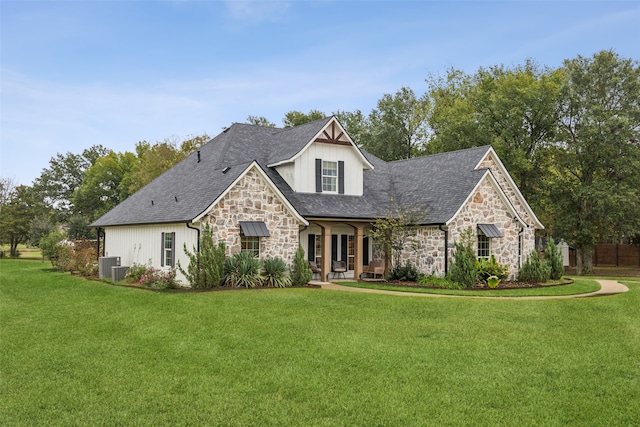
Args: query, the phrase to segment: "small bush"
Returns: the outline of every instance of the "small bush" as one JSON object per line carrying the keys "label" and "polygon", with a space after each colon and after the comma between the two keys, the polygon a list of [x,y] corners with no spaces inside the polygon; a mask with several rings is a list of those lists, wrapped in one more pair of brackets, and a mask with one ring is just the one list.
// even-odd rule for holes
{"label": "small bush", "polygon": [[309,266],[308,262],[305,258],[305,254],[303,249],[300,244],[295,254],[293,265],[291,269],[291,275],[290,275],[293,286],[303,286],[310,282],[313,276],[313,274]]}
{"label": "small bush", "polygon": [[178,261],[178,268],[190,284],[193,289],[206,289],[220,286],[223,282],[224,276],[226,246],[224,241],[220,241],[216,244],[214,243],[212,230],[208,223],[206,223],[199,242],[200,250],[191,252],[187,248],[185,243],[184,248],[184,252],[189,258],[189,262],[186,271]]}
{"label": "small bush", "polygon": [[430,286],[445,289],[461,289],[462,285],[449,279],[445,277],[431,276],[427,276],[425,275],[420,278],[418,283],[425,286]]}
{"label": "small bush", "polygon": [[489,276],[486,280],[488,287],[492,289],[497,288],[501,281],[501,279],[497,276]]}
{"label": "small bush", "polygon": [[261,273],[263,286],[270,287],[277,287],[282,288],[291,286],[291,280],[288,274],[288,269],[286,263],[280,258],[273,258],[269,259],[265,259],[262,263]]}
{"label": "small bush", "polygon": [[98,269],[97,254],[95,248],[90,248],[78,249],[76,248],[73,255],[73,262],[71,267],[73,271],[77,271],[78,273],[86,277],[97,277],[98,273]]}
{"label": "small bush", "polygon": [[128,268],[125,277],[125,281],[129,283],[136,283],[144,287],[154,289],[167,289],[179,287],[176,279],[176,269],[162,270],[153,268],[150,260],[148,264],[134,264]]}
{"label": "small bush", "polygon": [[148,265],[142,264],[133,263],[127,270],[125,277],[125,281],[131,283],[139,283],[142,278],[142,276],[146,274],[149,270],[153,270],[152,269],[150,260]]}
{"label": "small bush", "polygon": [[500,281],[505,280],[508,276],[509,272],[508,270],[508,266],[499,264],[496,259],[494,255],[491,255],[489,259],[481,259],[476,261],[477,280],[483,283],[487,283],[488,278],[493,276],[497,277]]}
{"label": "small bush", "polygon": [[449,279],[460,284],[464,287],[471,288],[475,285],[477,275],[475,253],[471,247],[462,243],[455,243],[454,261],[452,264],[449,274]]}
{"label": "small bush", "polygon": [[175,288],[177,287],[176,276],[176,270],[172,268],[166,271],[154,269],[149,269],[146,273],[142,275],[138,283],[143,286],[153,289],[164,289]]}
{"label": "small bush", "polygon": [[50,259],[52,265],[56,270],[61,271],[66,271],[70,272],[73,271],[74,259],[74,250],[72,246],[67,244],[62,243],[56,246]]}
{"label": "small bush", "polygon": [[415,266],[408,260],[406,260],[405,264],[396,266],[392,268],[389,274],[389,280],[405,281],[410,282],[416,282],[420,279],[420,274]]}
{"label": "small bush", "polygon": [[224,282],[227,286],[251,288],[259,285],[261,281],[260,273],[261,267],[261,262],[250,252],[242,251],[233,255],[225,261],[225,273]]}
{"label": "small bush", "polygon": [[526,261],[519,270],[518,281],[533,283],[543,283],[549,280],[551,273],[551,267],[548,262],[540,260],[537,251],[533,250]]}
{"label": "small bush", "polygon": [[551,270],[550,277],[551,279],[556,280],[560,279],[564,272],[564,261],[561,253],[552,238],[550,238],[546,249],[545,250],[545,260],[549,265]]}

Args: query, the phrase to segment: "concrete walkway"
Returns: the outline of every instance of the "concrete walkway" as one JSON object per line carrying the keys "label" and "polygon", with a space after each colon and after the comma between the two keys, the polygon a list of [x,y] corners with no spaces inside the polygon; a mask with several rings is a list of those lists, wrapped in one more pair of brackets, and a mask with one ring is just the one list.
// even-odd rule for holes
{"label": "concrete walkway", "polygon": [[313,285],[318,285],[323,289],[361,293],[382,294],[400,296],[431,297],[429,298],[472,298],[495,299],[524,300],[557,299],[579,298],[610,295],[622,293],[629,291],[628,287],[613,280],[597,280],[601,287],[600,290],[594,292],[574,295],[542,296],[524,296],[520,297],[508,296],[503,297],[477,296],[469,296],[434,294],[412,292],[408,292],[381,290],[344,286],[334,283],[315,281],[309,283]]}

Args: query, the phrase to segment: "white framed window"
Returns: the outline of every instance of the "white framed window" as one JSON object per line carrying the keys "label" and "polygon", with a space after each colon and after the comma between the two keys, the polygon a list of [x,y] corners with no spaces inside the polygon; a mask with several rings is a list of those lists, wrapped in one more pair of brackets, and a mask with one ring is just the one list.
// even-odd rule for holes
{"label": "white framed window", "polygon": [[316,265],[320,266],[322,262],[322,236],[320,235],[315,235],[315,259]]}
{"label": "white framed window", "polygon": [[161,266],[166,266],[175,267],[175,232],[170,233],[162,233],[161,243],[162,247],[161,258]]}
{"label": "white framed window", "polygon": [[477,249],[477,254],[478,258],[490,258],[490,243],[491,239],[483,234],[477,234],[477,241],[478,242]]}
{"label": "white framed window", "polygon": [[348,235],[347,242],[347,255],[348,259],[347,262],[347,266],[348,270],[354,270],[355,266],[355,236],[353,235]]}
{"label": "white framed window", "polygon": [[338,168],[338,164],[334,161],[326,161],[322,160],[322,192],[337,192]]}
{"label": "white framed window", "polygon": [[256,236],[249,236],[241,235],[241,251],[251,252],[255,257],[259,257],[260,253],[260,237]]}

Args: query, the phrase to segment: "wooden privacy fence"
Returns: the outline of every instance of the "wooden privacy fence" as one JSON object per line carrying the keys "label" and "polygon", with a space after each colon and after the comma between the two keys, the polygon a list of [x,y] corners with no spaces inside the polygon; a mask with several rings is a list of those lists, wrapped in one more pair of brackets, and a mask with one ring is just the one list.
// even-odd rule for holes
{"label": "wooden privacy fence", "polygon": [[[595,246],[592,256],[593,266],[640,267],[640,244],[600,244]],[[575,267],[575,250],[571,250],[570,255],[570,265]]]}

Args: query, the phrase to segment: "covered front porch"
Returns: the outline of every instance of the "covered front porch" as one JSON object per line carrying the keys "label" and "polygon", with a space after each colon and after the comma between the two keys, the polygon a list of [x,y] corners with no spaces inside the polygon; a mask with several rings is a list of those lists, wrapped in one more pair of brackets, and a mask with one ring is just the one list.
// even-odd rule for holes
{"label": "covered front porch", "polygon": [[[363,267],[368,265],[371,261],[375,260],[373,243],[368,233],[372,226],[370,222],[317,220],[309,220],[309,225],[300,232],[300,243],[305,251],[307,260],[320,268],[320,281],[327,281],[340,278],[358,279],[363,272]],[[340,263],[344,265],[346,272],[335,271],[334,266]]]}

